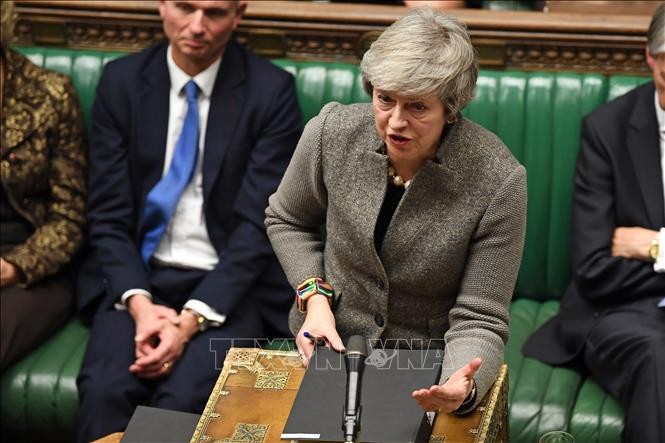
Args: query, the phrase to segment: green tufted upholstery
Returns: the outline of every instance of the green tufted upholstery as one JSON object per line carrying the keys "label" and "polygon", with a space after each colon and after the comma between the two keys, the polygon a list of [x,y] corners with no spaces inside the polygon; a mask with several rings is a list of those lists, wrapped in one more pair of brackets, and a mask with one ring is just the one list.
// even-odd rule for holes
{"label": "green tufted upholstery", "polygon": [[[474,100],[465,111],[465,115],[498,134],[527,169],[529,192],[527,239],[523,260],[511,310],[511,337],[505,352],[510,371],[510,433],[512,442],[534,443],[543,432],[555,429],[567,429],[577,437],[578,443],[619,442],[623,415],[621,407],[594,383],[567,369],[553,368],[522,356],[521,346],[532,331],[558,311],[558,300],[569,278],[569,224],[573,169],[577,151],[581,118],[600,104],[650,79],[646,77],[607,77],[595,74],[531,73],[508,71],[481,71]],[[0,406],[3,434],[24,442],[29,436],[48,436],[48,440],[71,439],[74,432],[74,418],[77,407],[75,380],[89,332],[75,319],[66,328],[22,361],[2,374]],[[274,62],[295,75],[300,103],[306,120],[317,114],[324,103],[334,100],[346,103],[370,100],[363,90],[357,65],[283,60]],[[121,54],[115,53],[36,48],[18,48],[38,64],[71,75],[79,93],[87,124],[95,86],[104,63]]]}

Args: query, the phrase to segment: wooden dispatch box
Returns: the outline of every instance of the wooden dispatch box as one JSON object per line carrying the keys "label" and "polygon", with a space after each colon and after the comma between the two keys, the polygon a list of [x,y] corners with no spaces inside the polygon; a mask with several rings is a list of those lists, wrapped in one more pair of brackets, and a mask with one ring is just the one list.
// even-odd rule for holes
{"label": "wooden dispatch box", "polygon": [[[280,437],[305,372],[297,353],[293,351],[262,350],[253,348],[231,348],[225,360],[222,370],[190,442],[195,443],[226,442],[275,443],[284,442]],[[459,417],[449,414],[438,414],[435,420],[430,443],[503,443],[508,441],[507,405],[508,381],[508,369],[504,363],[493,386],[479,406],[469,416]]]}

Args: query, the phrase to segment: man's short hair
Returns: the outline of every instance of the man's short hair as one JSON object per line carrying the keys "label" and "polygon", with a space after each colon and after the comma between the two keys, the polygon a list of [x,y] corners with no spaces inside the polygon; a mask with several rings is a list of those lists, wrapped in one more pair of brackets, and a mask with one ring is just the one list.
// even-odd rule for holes
{"label": "man's short hair", "polygon": [[653,56],[665,52],[665,2],[662,2],[656,10],[652,18],[647,34],[647,46],[651,55]]}

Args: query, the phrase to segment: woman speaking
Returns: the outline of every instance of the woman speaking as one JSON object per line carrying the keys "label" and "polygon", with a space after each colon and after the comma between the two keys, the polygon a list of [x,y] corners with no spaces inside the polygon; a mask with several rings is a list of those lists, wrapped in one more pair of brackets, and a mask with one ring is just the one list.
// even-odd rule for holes
{"label": "woman speaking", "polygon": [[290,315],[290,325],[305,364],[313,352],[314,343],[304,334],[323,337],[335,350],[343,350],[343,339],[358,334],[376,341],[387,340],[445,347],[441,384],[413,391],[412,395],[425,411],[466,413],[473,410],[491,386],[503,359],[504,346],[509,334],[508,309],[522,254],[526,217],[526,172],[495,134],[462,117],[460,111],[471,100],[478,72],[475,53],[463,23],[448,15],[425,8],[413,10],[384,31],[363,57],[361,68],[365,88],[372,98],[371,104],[328,104],[308,123],[287,171],[276,193],[270,198],[266,222],[268,235],[291,284],[296,288],[296,301]]}

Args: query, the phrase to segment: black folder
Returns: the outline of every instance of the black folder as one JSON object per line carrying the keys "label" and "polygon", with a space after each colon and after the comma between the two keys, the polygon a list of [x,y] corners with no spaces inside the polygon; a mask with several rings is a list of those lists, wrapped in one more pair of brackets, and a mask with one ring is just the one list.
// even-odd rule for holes
{"label": "black folder", "polygon": [[[358,441],[370,443],[385,443],[428,442],[432,429],[433,414],[426,414],[411,396],[412,390],[429,387],[439,381],[443,351],[439,349],[422,350],[386,349],[373,349],[366,360],[362,382],[361,401],[361,424]],[[346,371],[343,354],[324,348],[318,348],[311,360],[302,382],[281,437],[285,440],[344,442],[342,421],[346,390]]]}
{"label": "black folder", "polygon": [[123,443],[186,443],[190,441],[200,417],[199,414],[188,413],[143,406],[138,406],[134,412],[121,441]]}

